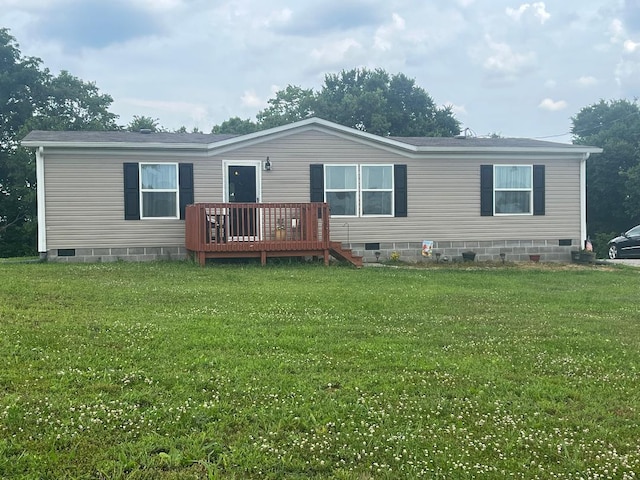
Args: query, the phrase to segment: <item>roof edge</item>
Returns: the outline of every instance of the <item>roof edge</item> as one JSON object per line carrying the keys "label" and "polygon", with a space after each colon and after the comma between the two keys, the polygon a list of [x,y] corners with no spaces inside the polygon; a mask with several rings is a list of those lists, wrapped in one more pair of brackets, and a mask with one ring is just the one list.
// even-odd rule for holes
{"label": "roof edge", "polygon": [[489,153],[493,152],[508,153],[522,153],[534,151],[541,153],[580,154],[593,154],[602,153],[603,149],[598,147],[569,144],[530,146],[501,146],[455,145],[449,146],[417,145],[394,138],[380,136],[342,125],[316,117],[310,117],[299,121],[248,134],[235,136],[213,142],[194,143],[174,142],[118,142],[100,141],[96,142],[82,141],[28,140],[22,140],[21,144],[26,147],[87,148],[130,149],[153,149],[205,151],[213,151],[221,149],[233,149],[235,145],[248,144],[259,142],[264,138],[284,136],[289,132],[296,130],[302,130],[319,127],[337,134],[359,139],[360,141],[402,151],[408,154],[449,153]]}
{"label": "roof edge", "polygon": [[238,143],[251,142],[265,137],[281,135],[293,130],[302,129],[306,127],[319,126],[329,130],[350,136],[355,136],[374,143],[382,144],[413,152],[419,151],[416,146],[389,138],[380,136],[342,125],[316,117],[310,117],[305,119],[288,124],[232,138],[209,144],[209,149],[215,149],[230,146]]}

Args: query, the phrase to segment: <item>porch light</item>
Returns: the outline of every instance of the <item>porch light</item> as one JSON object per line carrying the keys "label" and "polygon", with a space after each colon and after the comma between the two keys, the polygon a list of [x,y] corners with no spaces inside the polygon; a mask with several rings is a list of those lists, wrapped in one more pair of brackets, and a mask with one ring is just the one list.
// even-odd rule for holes
{"label": "porch light", "polygon": [[272,166],[268,155],[266,158],[266,161],[264,165],[264,170],[267,171],[271,171],[271,166]]}

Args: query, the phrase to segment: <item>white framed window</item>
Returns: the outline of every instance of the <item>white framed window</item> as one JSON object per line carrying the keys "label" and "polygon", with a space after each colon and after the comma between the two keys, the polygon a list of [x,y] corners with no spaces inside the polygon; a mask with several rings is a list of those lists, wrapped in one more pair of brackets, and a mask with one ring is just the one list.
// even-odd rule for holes
{"label": "white framed window", "polygon": [[494,215],[533,215],[533,165],[494,165]]}
{"label": "white framed window", "polygon": [[346,164],[344,165],[324,165],[325,187],[325,201],[329,204],[332,217],[352,217],[393,216],[394,208],[394,165],[365,165]]}
{"label": "white framed window", "polygon": [[178,163],[139,163],[141,218],[179,218],[179,201],[178,188],[179,182]]}
{"label": "white framed window", "polygon": [[356,216],[359,210],[358,201],[358,170],[357,165],[324,165],[325,181],[325,201],[330,205],[331,216]]}
{"label": "white framed window", "polygon": [[361,175],[361,199],[360,203],[361,207],[360,216],[393,216],[394,209],[393,204],[394,169],[392,165],[361,165],[360,169]]}

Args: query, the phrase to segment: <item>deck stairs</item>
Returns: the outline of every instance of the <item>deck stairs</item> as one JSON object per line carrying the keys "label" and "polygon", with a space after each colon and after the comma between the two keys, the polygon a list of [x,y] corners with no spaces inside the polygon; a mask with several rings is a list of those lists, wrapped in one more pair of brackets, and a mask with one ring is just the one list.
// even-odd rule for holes
{"label": "deck stairs", "polygon": [[343,248],[341,242],[335,242],[331,241],[329,244],[330,246],[329,250],[332,256],[337,259],[350,263],[356,267],[360,269],[363,265],[363,260],[361,256],[354,255],[351,249]]}

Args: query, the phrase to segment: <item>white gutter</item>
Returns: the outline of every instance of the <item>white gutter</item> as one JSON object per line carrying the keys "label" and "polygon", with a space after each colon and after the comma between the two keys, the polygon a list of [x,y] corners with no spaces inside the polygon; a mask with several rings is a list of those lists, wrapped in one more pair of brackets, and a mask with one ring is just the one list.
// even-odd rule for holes
{"label": "white gutter", "polygon": [[39,147],[36,151],[36,180],[37,202],[37,220],[38,242],[38,251],[40,254],[41,258],[46,257],[47,253],[46,224],[45,197],[45,186],[44,155],[44,147]]}
{"label": "white gutter", "polygon": [[587,204],[586,179],[586,160],[590,157],[590,153],[585,153],[580,163],[580,206],[581,240],[580,249],[585,248],[585,242],[587,238],[587,210],[586,212]]}

